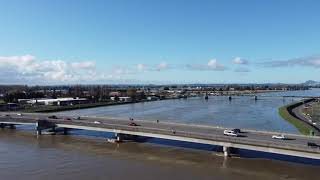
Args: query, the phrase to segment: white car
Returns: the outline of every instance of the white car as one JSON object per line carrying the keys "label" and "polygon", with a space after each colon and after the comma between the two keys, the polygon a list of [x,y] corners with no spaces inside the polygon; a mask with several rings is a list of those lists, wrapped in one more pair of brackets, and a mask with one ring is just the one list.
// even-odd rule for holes
{"label": "white car", "polygon": [[311,123],[314,125],[317,125],[317,123],[315,122]]}
{"label": "white car", "polygon": [[236,137],[239,135],[232,130],[224,130],[224,135],[228,136],[232,136]]}
{"label": "white car", "polygon": [[275,139],[279,139],[284,140],[285,138],[286,137],[282,134],[280,135],[273,135],[272,138]]}
{"label": "white car", "polygon": [[19,116],[22,116],[22,114],[20,113],[16,114]]}
{"label": "white car", "polygon": [[93,123],[97,124],[101,124],[101,122],[99,121],[94,121]]}

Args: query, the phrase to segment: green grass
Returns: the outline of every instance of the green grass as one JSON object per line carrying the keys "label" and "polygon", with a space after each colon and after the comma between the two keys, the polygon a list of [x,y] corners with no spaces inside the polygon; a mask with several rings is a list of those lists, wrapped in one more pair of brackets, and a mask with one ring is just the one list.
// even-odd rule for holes
{"label": "green grass", "polygon": [[297,104],[292,104],[284,106],[283,106],[279,108],[279,115],[284,119],[296,127],[301,134],[306,135],[310,135],[310,131],[312,130],[312,131],[316,132],[315,129],[301,120],[291,115],[289,112],[290,107],[291,107]]}
{"label": "green grass", "polygon": [[0,102],[0,104],[5,104],[5,101],[1,99]]}

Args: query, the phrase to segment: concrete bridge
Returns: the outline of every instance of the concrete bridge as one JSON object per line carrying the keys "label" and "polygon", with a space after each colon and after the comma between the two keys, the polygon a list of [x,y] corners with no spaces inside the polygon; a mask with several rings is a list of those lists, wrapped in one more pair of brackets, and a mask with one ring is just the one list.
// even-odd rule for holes
{"label": "concrete bridge", "polygon": [[[272,139],[271,136],[280,133],[249,130],[245,130],[240,137],[236,137],[224,136],[223,133],[224,128],[198,125],[192,125],[176,123],[160,122],[156,121],[134,120],[118,119],[102,117],[80,117],[80,119],[68,116],[59,116],[54,119],[48,114],[27,114],[5,113],[0,113],[0,123],[1,127],[7,126],[12,127],[15,125],[26,124],[35,125],[38,133],[40,136],[42,130],[50,128],[51,129],[61,128],[68,129],[77,129],[108,132],[115,133],[118,139],[121,140],[124,135],[132,135],[182,141],[189,142],[213,145],[222,146],[225,156],[229,156],[230,149],[243,149],[294,156],[306,158],[316,159],[320,160],[320,146],[316,147],[310,147],[306,144],[310,142],[320,145],[320,137],[313,137],[290,134],[285,134],[287,139],[285,140]],[[133,121],[136,125],[131,124]]]}

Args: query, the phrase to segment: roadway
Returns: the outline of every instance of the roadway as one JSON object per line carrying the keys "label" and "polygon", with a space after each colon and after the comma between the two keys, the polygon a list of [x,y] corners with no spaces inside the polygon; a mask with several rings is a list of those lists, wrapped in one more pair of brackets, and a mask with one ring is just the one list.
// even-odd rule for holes
{"label": "roadway", "polygon": [[[271,139],[272,135],[276,135],[280,132],[270,132],[250,130],[245,130],[244,133],[241,133],[241,137],[236,137],[224,136],[223,133],[224,128],[199,125],[193,125],[176,123],[151,121],[139,120],[119,119],[103,117],[81,117],[78,121],[75,117],[65,116],[58,116],[57,119],[53,119],[47,118],[53,114],[23,114],[20,116],[15,113],[10,113],[10,116],[5,116],[9,113],[0,113],[0,123],[10,123],[15,124],[32,123],[36,123],[38,119],[44,120],[48,120],[56,123],[58,127],[81,129],[102,131],[145,136],[163,138],[168,139],[202,143],[225,146],[255,150],[257,146],[260,151],[286,154],[288,149],[291,153],[288,155],[293,155],[293,152],[303,152],[308,153],[306,157],[310,157],[320,159],[320,146],[317,148],[308,147],[308,142],[312,142],[320,145],[320,137],[314,137],[291,134],[285,134],[287,140]],[[139,126],[130,126],[130,122],[134,122]],[[68,118],[73,120],[67,120]]]}
{"label": "roadway", "polygon": [[313,123],[313,122],[312,118],[305,115],[304,116],[303,109],[305,106],[306,105],[311,105],[316,102],[312,101],[310,102],[294,108],[293,107],[292,111],[296,116],[298,118],[302,121],[309,125],[310,126],[314,127],[314,129],[318,131],[314,132],[317,134],[315,135],[320,135],[320,124],[318,123],[317,122],[315,126]]}

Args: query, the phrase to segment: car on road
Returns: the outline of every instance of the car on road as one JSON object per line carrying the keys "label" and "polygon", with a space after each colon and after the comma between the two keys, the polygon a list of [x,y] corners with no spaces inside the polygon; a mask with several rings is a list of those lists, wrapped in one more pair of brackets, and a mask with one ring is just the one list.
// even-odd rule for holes
{"label": "car on road", "polygon": [[273,134],[272,139],[279,139],[284,140],[287,138],[283,135],[285,134],[281,134],[279,135],[274,135]]}
{"label": "car on road", "polygon": [[237,128],[231,130],[233,131],[233,132],[237,134],[242,132],[241,131],[241,130]]}
{"label": "car on road", "polygon": [[227,136],[232,136],[236,137],[239,135],[232,130],[224,130],[223,134]]}
{"label": "car on road", "polygon": [[101,124],[101,122],[99,121],[94,121],[93,123],[97,124]]}
{"label": "car on road", "polygon": [[17,116],[22,116],[22,114],[21,113],[17,113]]}
{"label": "car on road", "polygon": [[65,121],[71,121],[73,119],[69,118],[64,118]]}
{"label": "car on road", "polygon": [[311,142],[309,142],[307,143],[308,147],[310,147],[315,148],[320,147],[320,146],[315,143]]}
{"label": "car on road", "polygon": [[54,119],[58,119],[58,117],[54,115],[50,116],[47,118]]}
{"label": "car on road", "polygon": [[311,123],[314,125],[317,125],[317,123],[315,122]]}
{"label": "car on road", "polygon": [[130,122],[129,125],[130,126],[140,126],[134,122]]}
{"label": "car on road", "polygon": [[4,115],[7,117],[10,117],[10,115],[8,114]]}

